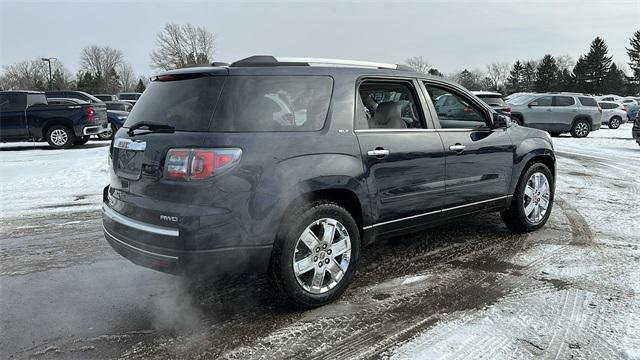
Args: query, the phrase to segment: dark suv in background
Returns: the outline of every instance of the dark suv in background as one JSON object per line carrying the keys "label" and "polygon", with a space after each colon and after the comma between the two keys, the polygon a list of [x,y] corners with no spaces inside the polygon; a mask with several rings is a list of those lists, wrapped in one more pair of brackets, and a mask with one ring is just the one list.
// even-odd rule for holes
{"label": "dark suv in background", "polygon": [[[168,273],[269,273],[276,286],[297,306],[312,307],[332,301],[346,289],[356,270],[363,246],[378,238],[400,234],[489,211],[498,211],[511,230],[525,233],[542,227],[550,215],[554,195],[555,157],[548,133],[515,125],[464,88],[439,78],[425,76],[396,65],[338,60],[254,56],[226,66],[190,68],[167,72],[154,77],[121,129],[116,133],[110,149],[110,185],[104,189],[103,222],[105,237],[116,251],[138,264]],[[435,98],[454,97],[460,108],[437,109]]]}

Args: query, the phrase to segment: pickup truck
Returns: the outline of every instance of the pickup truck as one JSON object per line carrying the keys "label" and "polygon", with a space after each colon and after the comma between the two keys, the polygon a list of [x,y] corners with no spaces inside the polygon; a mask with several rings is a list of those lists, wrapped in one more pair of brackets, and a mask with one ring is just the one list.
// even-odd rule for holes
{"label": "pickup truck", "polygon": [[93,103],[65,105],[50,105],[44,93],[33,91],[1,91],[0,96],[0,141],[5,142],[45,139],[53,149],[65,149],[86,143],[92,135],[97,135],[110,130],[107,118],[106,105]]}

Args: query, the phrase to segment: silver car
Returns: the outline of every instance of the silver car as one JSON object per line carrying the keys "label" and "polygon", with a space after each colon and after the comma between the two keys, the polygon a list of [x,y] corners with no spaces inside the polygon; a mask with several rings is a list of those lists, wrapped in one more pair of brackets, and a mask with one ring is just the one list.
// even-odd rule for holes
{"label": "silver car", "polygon": [[601,125],[602,110],[593,96],[574,93],[541,93],[539,94],[530,94],[517,97],[507,101],[512,108],[511,116],[513,121],[521,125],[545,130],[554,136],[568,132],[574,137],[586,137],[590,132],[598,130]]}

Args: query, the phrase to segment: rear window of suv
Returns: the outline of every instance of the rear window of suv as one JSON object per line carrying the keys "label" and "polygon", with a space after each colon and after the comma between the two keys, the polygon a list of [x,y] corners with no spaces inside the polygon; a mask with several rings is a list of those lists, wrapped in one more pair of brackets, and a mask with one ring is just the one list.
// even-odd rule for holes
{"label": "rear window of suv", "polygon": [[333,85],[332,77],[325,76],[211,76],[198,74],[193,76],[172,77],[170,81],[153,81],[138,101],[125,123],[125,127],[130,127],[139,122],[145,121],[169,125],[180,131],[260,132],[275,131],[316,131],[322,129],[329,107]]}
{"label": "rear window of suv", "polygon": [[506,104],[504,100],[500,96],[496,95],[478,95],[479,98],[489,105],[493,107],[499,107],[506,106]]}
{"label": "rear window of suv", "polygon": [[580,103],[584,106],[593,107],[598,107],[598,103],[597,102],[594,98],[586,97],[579,97],[579,99]]}

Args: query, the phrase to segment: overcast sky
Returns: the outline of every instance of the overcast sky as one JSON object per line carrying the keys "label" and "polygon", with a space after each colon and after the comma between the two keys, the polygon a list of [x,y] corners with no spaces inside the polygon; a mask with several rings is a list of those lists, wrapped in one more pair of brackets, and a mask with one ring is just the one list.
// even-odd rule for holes
{"label": "overcast sky", "polygon": [[0,64],[7,65],[19,61],[47,56],[59,58],[73,74],[78,70],[80,49],[90,45],[107,45],[121,50],[137,74],[151,75],[155,71],[150,67],[149,54],[154,46],[156,35],[167,22],[192,24],[205,27],[217,35],[215,61],[231,61],[255,54],[341,58],[399,63],[412,56],[422,56],[435,67],[446,73],[464,68],[484,70],[486,63],[498,61],[511,63],[518,59],[537,59],[548,53],[555,55],[569,54],[574,60],[587,51],[593,38],[600,36],[604,38],[616,63],[628,63],[625,49],[633,32],[640,29],[640,0],[478,1],[412,1],[408,2],[376,1],[341,2],[331,1],[214,2],[148,1],[33,1],[0,0]]}

